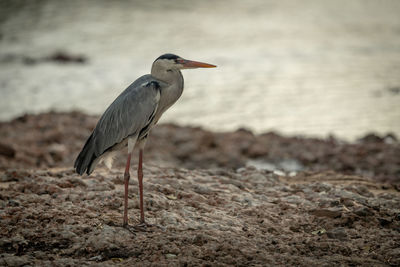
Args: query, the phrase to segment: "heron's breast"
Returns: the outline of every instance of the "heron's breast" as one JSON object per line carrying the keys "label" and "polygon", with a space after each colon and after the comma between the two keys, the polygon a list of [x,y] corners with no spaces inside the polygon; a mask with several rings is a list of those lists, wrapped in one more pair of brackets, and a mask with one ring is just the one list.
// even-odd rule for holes
{"label": "heron's breast", "polygon": [[160,116],[178,100],[182,94],[183,90],[183,86],[177,85],[173,85],[166,88],[161,89],[160,100],[158,107],[158,110],[157,110]]}

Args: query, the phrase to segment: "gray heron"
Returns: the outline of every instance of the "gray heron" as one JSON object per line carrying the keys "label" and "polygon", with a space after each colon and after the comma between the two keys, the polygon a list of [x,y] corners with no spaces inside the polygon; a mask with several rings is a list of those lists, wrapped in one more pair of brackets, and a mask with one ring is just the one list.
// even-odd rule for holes
{"label": "gray heron", "polygon": [[139,149],[139,159],[137,172],[139,188],[140,225],[146,225],[144,213],[143,200],[143,174],[142,167],[144,147],[150,130],[158,121],[163,113],[177,101],[183,92],[184,82],[180,69],[203,68],[212,68],[217,66],[209,64],[195,61],[187,60],[173,54],[164,54],[156,59],[152,64],[151,73],[143,76],[137,79],[118,96],[106,110],[99,120],[95,128],[89,137],[74,163],[74,167],[77,173],[81,175],[86,172],[89,176],[100,161],[105,160],[106,164],[111,168],[111,161],[114,153],[126,147],[128,152],[124,176],[125,193],[124,196],[124,204],[123,227],[128,226],[128,188],[130,176],[130,163],[132,153],[135,147]]}

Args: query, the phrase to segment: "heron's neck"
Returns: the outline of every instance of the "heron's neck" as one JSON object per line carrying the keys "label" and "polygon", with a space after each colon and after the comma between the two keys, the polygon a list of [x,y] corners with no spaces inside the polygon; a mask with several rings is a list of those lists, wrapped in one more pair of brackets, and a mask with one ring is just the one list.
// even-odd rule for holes
{"label": "heron's neck", "polygon": [[183,83],[183,77],[179,69],[168,69],[168,70],[164,68],[156,66],[153,66],[151,70],[151,75],[157,79],[167,83],[171,85],[178,85]]}
{"label": "heron's neck", "polygon": [[161,95],[156,115],[155,121],[158,121],[161,115],[172,105],[178,100],[181,95],[183,91],[184,83],[183,77],[179,69],[166,70],[165,68],[158,68],[153,66],[151,71],[151,75],[158,80],[160,80],[168,84],[168,86],[161,86]]}

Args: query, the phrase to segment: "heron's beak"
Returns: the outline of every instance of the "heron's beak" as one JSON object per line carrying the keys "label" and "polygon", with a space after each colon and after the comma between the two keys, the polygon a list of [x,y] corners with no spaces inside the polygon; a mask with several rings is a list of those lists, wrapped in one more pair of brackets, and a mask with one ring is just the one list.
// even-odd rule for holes
{"label": "heron's beak", "polygon": [[218,66],[206,63],[194,61],[181,59],[177,61],[179,62],[178,63],[182,64],[184,68],[213,68]]}

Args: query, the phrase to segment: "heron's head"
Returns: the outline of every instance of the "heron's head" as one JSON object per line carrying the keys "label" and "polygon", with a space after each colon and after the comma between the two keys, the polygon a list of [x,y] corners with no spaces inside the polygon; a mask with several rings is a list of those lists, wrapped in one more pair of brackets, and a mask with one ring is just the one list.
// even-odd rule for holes
{"label": "heron's head", "polygon": [[214,65],[200,62],[189,60],[184,59],[176,55],[172,54],[164,54],[159,57],[154,61],[153,66],[154,67],[161,68],[167,70],[178,69],[183,69],[202,68],[210,68],[217,67]]}

